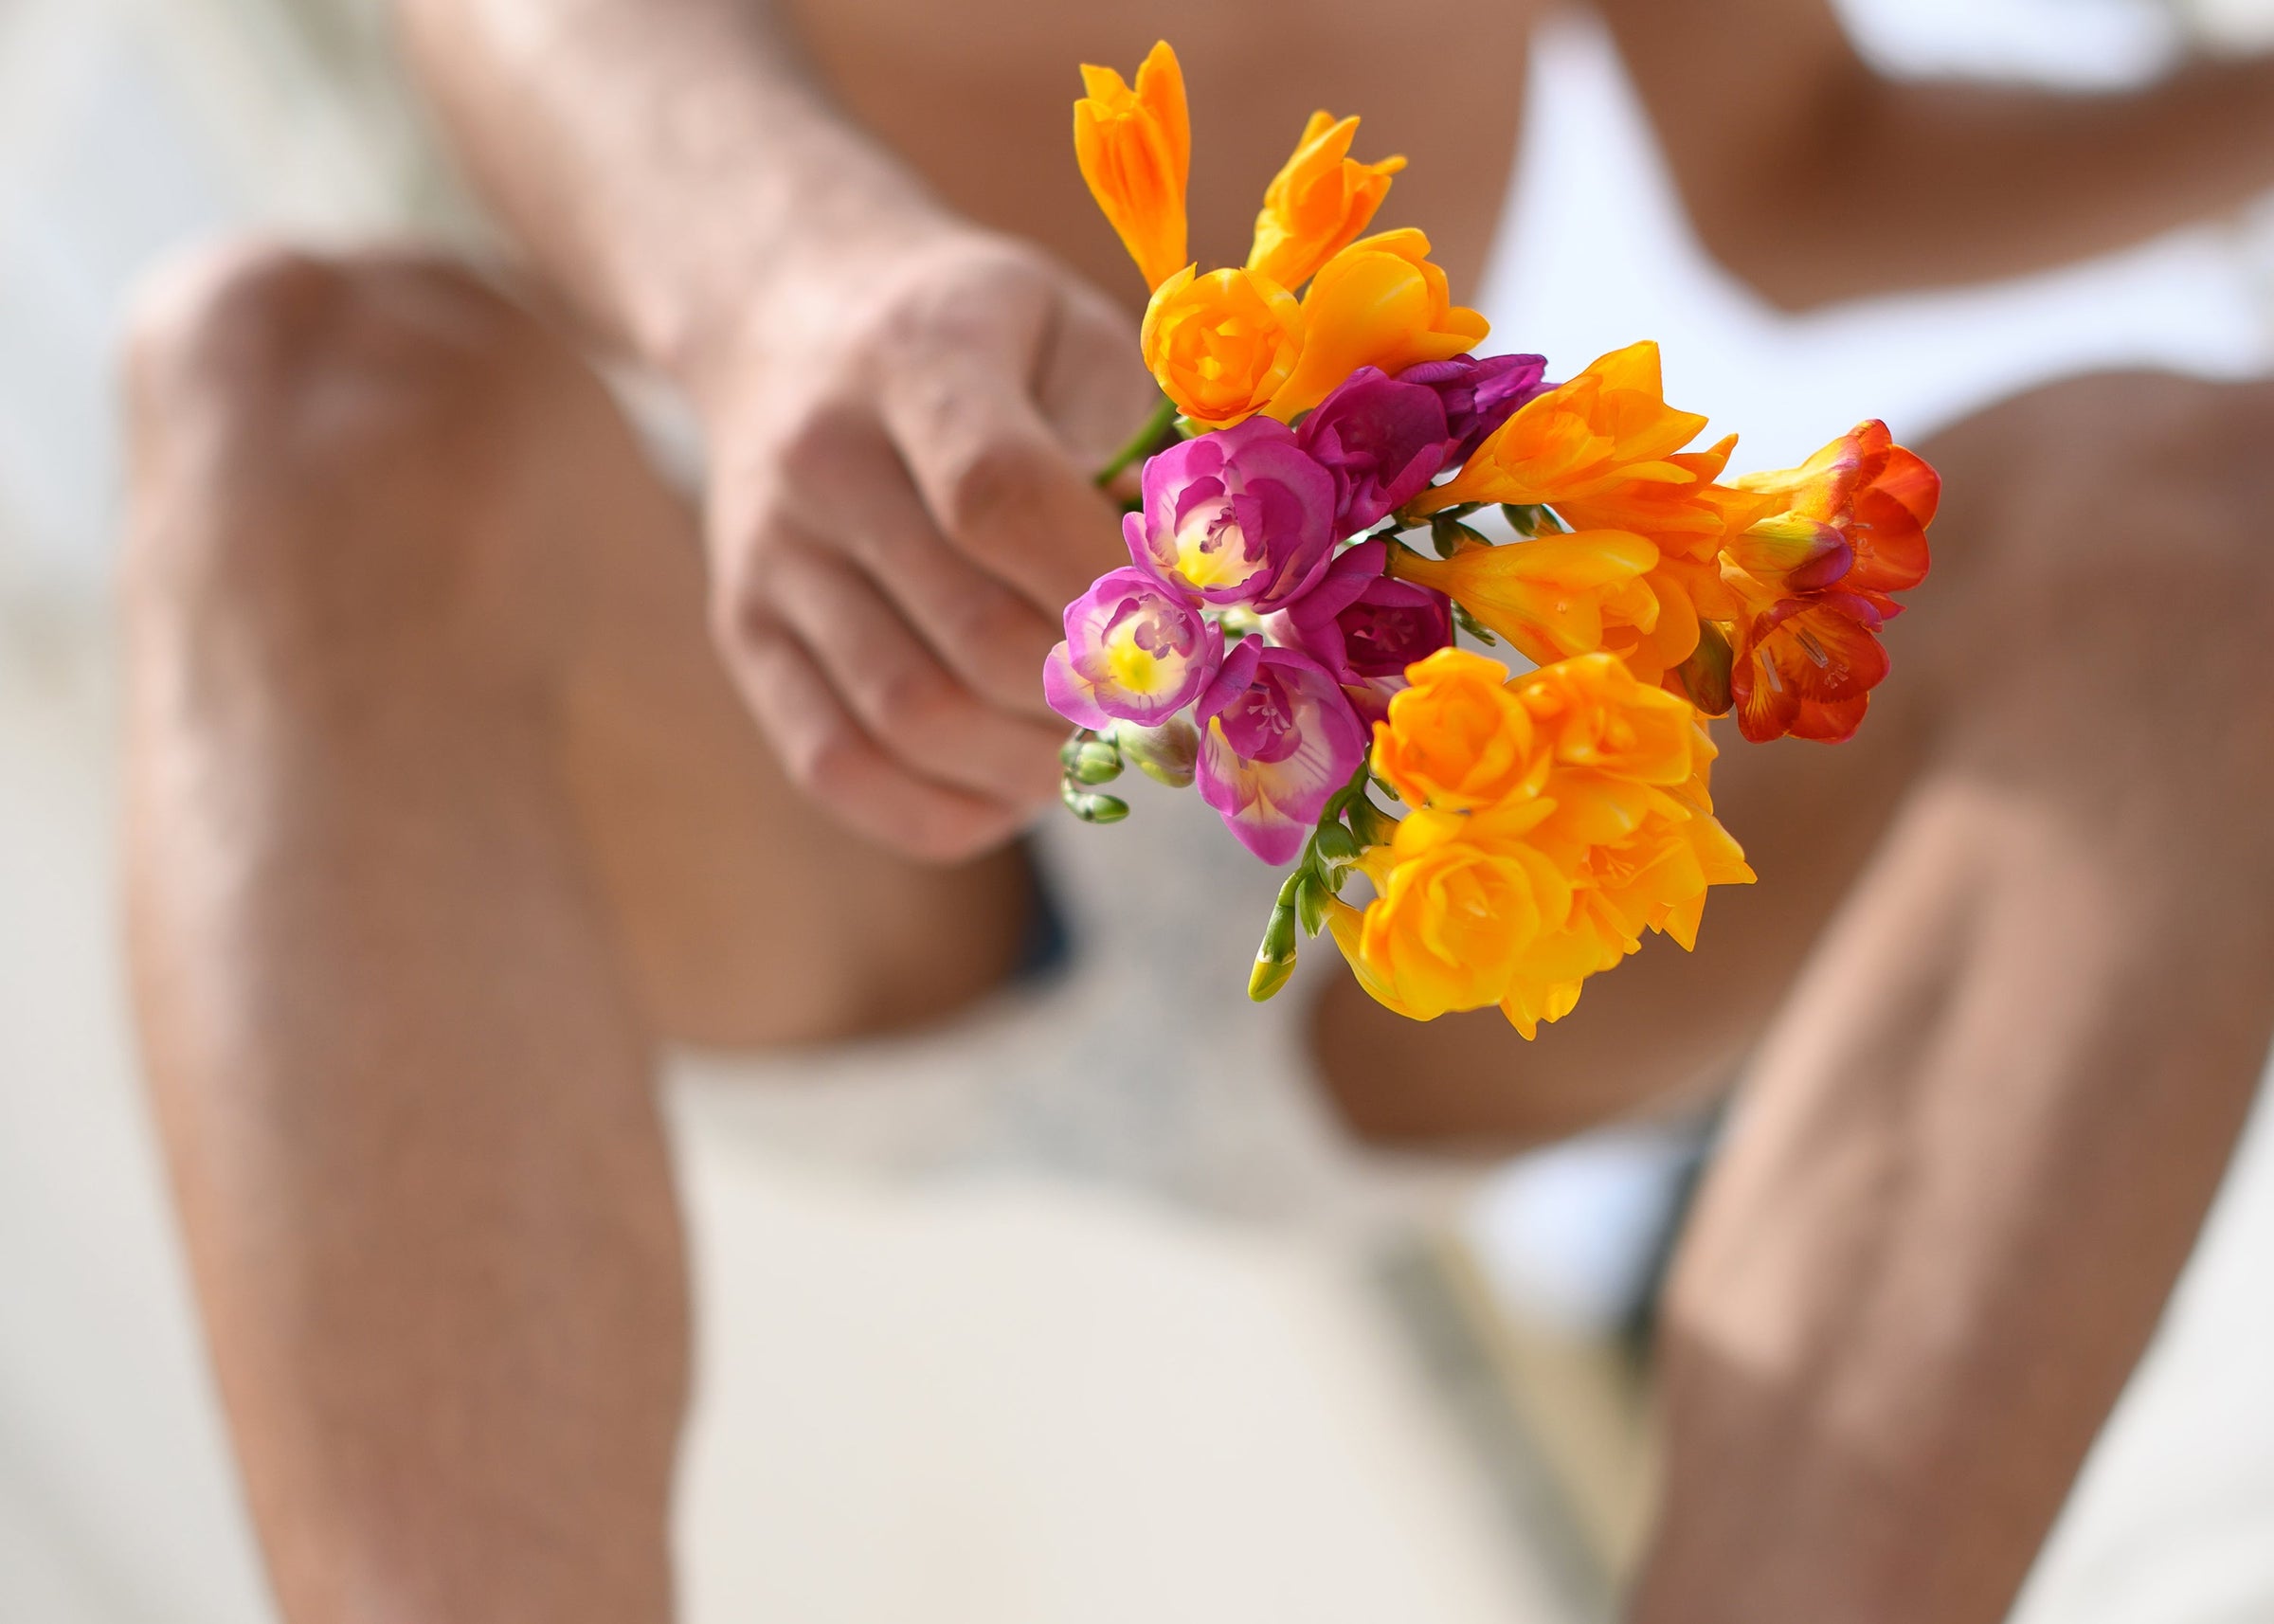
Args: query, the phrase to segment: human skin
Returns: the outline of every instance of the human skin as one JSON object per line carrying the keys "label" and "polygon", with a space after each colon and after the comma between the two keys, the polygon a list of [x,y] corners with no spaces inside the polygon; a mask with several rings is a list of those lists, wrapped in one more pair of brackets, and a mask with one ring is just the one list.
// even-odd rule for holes
{"label": "human skin", "polygon": [[[683,1271],[650,1088],[656,1041],[815,1042],[951,1011],[1005,972],[1027,905],[1020,864],[999,849],[1056,781],[1036,678],[1056,607],[1119,549],[1086,474],[1145,408],[1127,272],[1067,172],[1045,184],[1075,58],[1130,63],[1158,28],[1188,51],[1200,120],[1195,244],[1223,259],[1314,96],[1367,115],[1361,153],[1407,152],[1391,217],[1427,219],[1457,280],[1473,278],[1512,145],[1521,11],[1401,10],[1414,38],[1478,35],[1399,77],[1358,9],[955,8],[813,7],[799,20],[834,107],[755,10],[703,0],[413,0],[406,27],[470,164],[531,256],[520,304],[430,260],[239,250],[178,272],[145,301],[132,365],[130,905],[141,1027],[225,1394],[277,1589],[291,1619],[662,1619],[670,1610],[664,1508],[685,1364]],[[1356,1123],[1405,1142],[1506,1145],[1685,1092],[1771,1033],[1676,1281],[1668,1345],[1671,1485],[1638,1619],[1996,1617],[2149,1327],[2214,1182],[2265,1043],[2264,870],[2243,840],[2257,781],[2233,667],[2269,618],[2248,535],[2263,395],[2157,379],[2044,390],[1932,446],[1955,486],[1936,577],[1896,636],[1899,673],[1858,745],[1731,751],[1716,787],[1769,881],[1718,907],[1697,959],[1646,953],[1530,1050],[1489,1022],[1394,1023],[1342,988],[1321,1009],[1330,1083]],[[2225,69],[2141,98],[2088,101],[1869,81],[1811,4],[1620,6],[1612,15],[1723,257],[1786,301],[2006,270],[2132,236],[2244,193],[2268,171],[2265,76]],[[699,515],[650,475],[574,346],[624,350],[678,377],[706,416],[714,471]],[[2178,513],[2191,547],[2158,593],[2067,537],[2119,538]],[[1811,136],[1796,107],[1837,129],[1860,173],[1762,163]],[[1974,999],[2023,1013],[1989,1031]]]}

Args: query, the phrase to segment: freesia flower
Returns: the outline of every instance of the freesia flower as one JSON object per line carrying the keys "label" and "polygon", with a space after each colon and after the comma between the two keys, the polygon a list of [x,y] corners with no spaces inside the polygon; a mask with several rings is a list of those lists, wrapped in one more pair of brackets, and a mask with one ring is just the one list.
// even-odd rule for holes
{"label": "freesia flower", "polygon": [[1303,311],[1291,294],[1272,280],[1244,270],[1223,269],[1199,275],[1188,265],[1156,286],[1139,333],[1143,356],[1160,388],[1186,416],[1200,424],[1229,427],[1261,409],[1284,389],[1306,346]]}
{"label": "freesia flower", "polygon": [[1323,109],[1310,115],[1295,152],[1271,183],[1256,223],[1247,267],[1290,289],[1299,288],[1326,261],[1355,239],[1370,221],[1406,160],[1399,155],[1366,165],[1347,156],[1360,119],[1354,117],[1338,120]]}
{"label": "freesia flower", "polygon": [[1411,805],[1458,813],[1537,793],[1552,759],[1537,748],[1532,715],[1507,683],[1507,668],[1499,661],[1459,648],[1444,648],[1415,663],[1408,672],[1409,686],[1390,699],[1385,718],[1374,727],[1373,767]]}
{"label": "freesia flower", "polygon": [[1453,642],[1450,604],[1441,593],[1383,575],[1387,544],[1376,539],[1352,548],[1336,558],[1317,585],[1265,623],[1275,641],[1309,655],[1336,678],[1363,720],[1381,720],[1392,695],[1404,687],[1406,668]]}
{"label": "freesia flower", "polygon": [[1393,577],[1443,591],[1483,624],[1541,664],[1602,648],[1608,627],[1634,623],[1656,606],[1653,600],[1634,584],[1658,562],[1658,550],[1644,538],[1615,530],[1544,535],[1500,546],[1465,548],[1439,561],[1400,547],[1391,551],[1388,571]]}
{"label": "freesia flower", "polygon": [[1347,783],[1365,756],[1364,730],[1330,675],[1315,661],[1292,649],[1268,648],[1251,637],[1231,651],[1195,710],[1202,731],[1198,782],[1200,795],[1242,843],[1266,863],[1289,862],[1301,850],[1328,799]]}
{"label": "freesia flower", "polygon": [[1398,373],[1399,382],[1426,387],[1437,393],[1446,412],[1449,433],[1454,443],[1445,460],[1445,466],[1458,466],[1520,406],[1543,392],[1544,357],[1535,354],[1509,354],[1482,358],[1461,353],[1447,360],[1421,362]]}
{"label": "freesia flower", "polygon": [[1514,692],[1545,752],[1558,767],[1582,769],[1645,785],[1674,785],[1685,784],[1692,773],[1700,733],[1694,708],[1682,698],[1640,682],[1615,656],[1597,653],[1561,660],[1516,680]]}
{"label": "freesia flower", "polygon": [[1929,465],[1892,441],[1884,424],[1872,420],[1824,448],[1799,469],[1747,478],[1739,486],[1781,508],[1734,538],[1724,552],[1722,576],[1742,604],[1734,633],[1729,686],[1742,733],[1757,742],[1787,735],[1834,742],[1852,736],[1889,664],[1877,634],[1899,606],[1892,595],[1922,581],[1929,564],[1925,532],[1939,504],[1939,479]]}
{"label": "freesia flower", "polygon": [[1130,567],[1108,572],[1064,610],[1065,639],[1051,651],[1044,667],[1044,693],[1053,709],[1077,726],[1101,730],[1121,719],[1154,728],[1200,695],[1222,662],[1222,633],[1150,572]]}
{"label": "freesia flower", "polygon": [[1575,378],[1525,404],[1478,446],[1454,478],[1428,492],[1413,511],[1425,514],[1461,503],[1493,502],[1561,507],[1635,480],[1694,483],[1694,472],[1669,460],[1707,424],[1705,417],[1671,409],[1664,403],[1658,346],[1646,341],[1599,358]]}
{"label": "freesia flower", "polygon": [[1113,69],[1085,64],[1080,67],[1087,94],[1074,103],[1074,144],[1080,171],[1093,196],[1151,288],[1156,288],[1186,264],[1186,201],[1190,151],[1189,117],[1181,67],[1171,47],[1157,42],[1138,70],[1133,90]]}
{"label": "freesia flower", "polygon": [[1345,537],[1368,529],[1418,494],[1446,463],[1452,444],[1442,397],[1430,388],[1394,380],[1376,367],[1360,367],[1302,420],[1297,442],[1335,478],[1337,496],[1336,533]]}
{"label": "freesia flower", "polygon": [[1561,929],[1572,907],[1572,886],[1548,855],[1519,841],[1490,847],[1463,839],[1458,820],[1415,814],[1400,821],[1392,856],[1381,865],[1377,895],[1361,915],[1346,903],[1329,907],[1329,928],[1364,987],[1386,1006],[1412,1019],[1428,1020],[1445,1013],[1490,1006],[1502,1001],[1537,940]]}
{"label": "freesia flower", "polygon": [[1307,590],[1327,567],[1333,544],[1334,482],[1330,475],[1300,448],[1291,430],[1272,420],[1255,419],[1230,429],[1187,440],[1148,460],[1142,474],[1142,509],[1124,517],[1124,535],[1134,561],[1195,599],[1219,604],[1245,604],[1266,613]]}
{"label": "freesia flower", "polygon": [[1489,323],[1478,312],[1452,304],[1446,274],[1428,259],[1430,244],[1422,232],[1408,228],[1361,238],[1337,252],[1316,274],[1301,305],[1305,339],[1299,362],[1265,409],[1283,422],[1318,405],[1332,389],[1360,368],[1369,366],[1393,373],[1421,362],[1447,359],[1471,350],[1489,333]]}

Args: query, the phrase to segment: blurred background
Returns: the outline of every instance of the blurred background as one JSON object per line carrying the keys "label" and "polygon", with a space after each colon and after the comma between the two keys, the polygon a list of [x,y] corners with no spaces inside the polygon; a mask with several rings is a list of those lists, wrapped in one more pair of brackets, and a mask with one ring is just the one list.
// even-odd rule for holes
{"label": "blurred background", "polygon": [[[1543,1619],[1597,1618],[1636,1537],[1651,1484],[1639,1326],[1705,1130],[1677,1125],[1608,1133],[1510,1164],[1470,1208],[1353,1254],[1075,1184],[1024,1177],[910,1185],[822,1173],[715,1133],[683,1146],[706,1298],[705,1394],[689,1453],[681,1535],[695,1619]],[[120,496],[111,365],[122,299],[144,268],[185,241],[255,224],[334,241],[406,221],[460,242],[477,233],[390,70],[379,9],[343,0],[0,0],[0,1619],[60,1624],[259,1624],[271,1617],[230,1471],[132,1059],[115,931],[111,845],[115,726],[107,583]],[[1553,27],[1537,56],[1514,242],[1471,302],[1525,316],[1511,341],[1571,364],[1647,334],[1669,336],[1669,395],[1743,427],[1759,466],[1798,460],[1834,425],[1879,414],[1909,440],[2022,386],[2086,367],[2145,364],[2231,376],[2274,361],[2274,206],[2025,282],[1779,317],[1719,272],[1693,245],[1614,55],[1586,16]],[[2158,1342],[2094,1458],[2022,1607],[2031,1624],[2245,1624],[2274,1614],[2274,1299],[2259,1261],[2274,1252],[2274,1132],[2262,1110]],[[2274,0],[1843,0],[1863,46],[1886,68],[2107,85],[2151,77],[2186,51],[2274,49]]]}

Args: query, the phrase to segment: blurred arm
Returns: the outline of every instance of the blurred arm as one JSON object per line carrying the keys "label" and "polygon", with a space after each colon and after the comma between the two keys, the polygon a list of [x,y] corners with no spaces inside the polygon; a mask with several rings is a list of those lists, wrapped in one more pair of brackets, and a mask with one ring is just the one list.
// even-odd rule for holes
{"label": "blurred arm", "polygon": [[1924,284],[1948,284],[2024,273],[2114,248],[2241,204],[2274,184],[2274,60],[2194,63],[2136,93],[2080,93],[1882,78],[1858,58],[1826,0],[1598,0],[1643,95],[1703,240],[1720,260],[1786,309]]}
{"label": "blurred arm", "polygon": [[906,170],[832,111],[806,81],[763,0],[400,0],[410,51],[478,183],[550,282],[593,331],[697,387],[741,346],[757,314],[818,263],[950,227],[949,217]]}
{"label": "blurred arm", "polygon": [[1115,512],[1088,478],[1157,401],[1125,314],[1038,251],[960,219],[808,85],[761,0],[400,0],[412,49],[476,177],[550,285],[588,330],[677,377],[703,413],[710,464],[706,508],[713,632],[731,677],[794,784],[877,843],[935,861],[965,858],[1007,841],[1056,791],[1061,725],[1043,706],[1039,677],[1063,605],[1123,550]]}

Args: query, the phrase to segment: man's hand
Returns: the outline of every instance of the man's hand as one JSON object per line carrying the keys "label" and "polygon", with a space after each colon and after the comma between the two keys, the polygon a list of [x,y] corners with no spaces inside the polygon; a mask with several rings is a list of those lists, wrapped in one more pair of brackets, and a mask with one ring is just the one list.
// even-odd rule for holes
{"label": "man's hand", "polygon": [[824,263],[788,279],[798,307],[752,312],[750,339],[707,400],[713,472],[710,523],[714,635],[740,689],[797,783],[874,839],[916,856],[953,860],[1001,842],[1056,793],[1063,729],[1043,705],[1039,677],[1063,604],[1124,555],[1114,507],[1092,478],[1158,401],[1137,356],[1134,318],[1031,247],[963,227],[940,226],[884,264]]}

